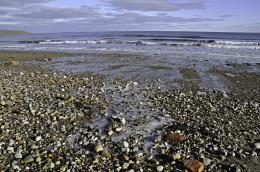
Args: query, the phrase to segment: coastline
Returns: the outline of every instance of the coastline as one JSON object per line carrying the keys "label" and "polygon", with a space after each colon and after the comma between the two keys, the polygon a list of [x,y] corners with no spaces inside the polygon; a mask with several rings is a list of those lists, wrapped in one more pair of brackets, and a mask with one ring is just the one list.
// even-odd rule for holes
{"label": "coastline", "polygon": [[[69,73],[64,67],[67,62],[66,57],[80,57],[78,63],[94,64],[114,60],[122,62],[109,68],[109,73],[126,66],[134,66],[133,62],[138,60],[146,62],[146,58],[141,55],[121,53],[86,53],[82,54],[38,52],[0,52],[1,96],[0,114],[2,119],[3,127],[1,134],[1,164],[0,169],[19,169],[24,170],[28,167],[32,170],[56,170],[65,171],[69,169],[82,170],[87,168],[94,170],[104,170],[121,169],[125,171],[134,170],[154,171],[154,169],[169,171],[178,169],[182,171],[188,168],[185,162],[190,159],[198,160],[203,163],[207,171],[225,170],[230,171],[252,171],[259,168],[259,135],[260,131],[259,124],[260,119],[259,96],[260,73],[246,72],[247,64],[241,65],[232,64],[231,69],[212,68],[206,72],[213,73],[221,76],[228,91],[200,88],[200,73],[190,66],[177,65],[182,77],[176,81],[178,87],[167,88],[159,82],[151,83],[149,79],[141,83],[135,75],[131,78],[109,77],[105,74],[98,77],[101,73],[89,72],[85,75],[81,73]],[[173,70],[168,66],[164,64],[150,67],[151,71],[161,70],[166,71]],[[63,61],[62,70],[54,71],[58,68],[49,68]],[[184,139],[168,138],[171,132]],[[11,61],[18,61],[17,64],[7,62]],[[91,61],[90,57],[100,60]],[[81,61],[82,55],[86,61]]]}

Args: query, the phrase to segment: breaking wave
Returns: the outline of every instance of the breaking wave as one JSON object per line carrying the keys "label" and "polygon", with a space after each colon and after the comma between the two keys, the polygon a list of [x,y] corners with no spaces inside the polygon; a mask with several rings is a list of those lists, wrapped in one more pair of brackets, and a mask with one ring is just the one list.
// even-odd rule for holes
{"label": "breaking wave", "polygon": [[153,39],[133,40],[120,40],[116,39],[104,40],[45,40],[19,41],[19,43],[26,44],[37,44],[46,45],[53,44],[51,45],[58,44],[126,44],[138,46],[169,46],[173,47],[188,46],[200,47],[211,48],[226,48],[231,49],[229,48],[238,49],[260,49],[260,44],[259,42],[249,41],[236,41],[224,40],[202,39],[192,39],[160,38],[151,38]]}

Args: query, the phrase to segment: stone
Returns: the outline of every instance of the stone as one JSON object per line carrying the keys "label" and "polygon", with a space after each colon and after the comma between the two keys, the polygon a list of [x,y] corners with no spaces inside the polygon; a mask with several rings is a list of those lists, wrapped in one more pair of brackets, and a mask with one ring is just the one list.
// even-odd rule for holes
{"label": "stone", "polygon": [[122,164],[124,165],[123,166],[122,165],[123,169],[127,169],[128,168],[130,164],[126,162]]}
{"label": "stone", "polygon": [[67,100],[67,102],[71,102],[75,100],[76,98],[72,96],[69,96]]}
{"label": "stone", "polygon": [[97,144],[95,147],[95,151],[98,153],[104,150],[103,146],[101,144]]}
{"label": "stone", "polygon": [[164,168],[163,166],[157,166],[157,170],[158,172],[162,172]]}
{"label": "stone", "polygon": [[112,131],[114,130],[110,130],[108,133],[109,136],[112,136],[114,132]]}
{"label": "stone", "polygon": [[121,121],[124,126],[126,123],[126,119],[124,118],[122,118]]}
{"label": "stone", "polygon": [[126,172],[135,172],[134,169],[131,169]]}
{"label": "stone", "polygon": [[39,147],[34,144],[32,144],[31,147],[31,149],[35,150],[36,149]]}
{"label": "stone", "polygon": [[260,149],[260,143],[255,143],[255,145],[256,149]]}
{"label": "stone", "polygon": [[122,129],[123,128],[119,127],[115,129],[116,132],[120,132]]}
{"label": "stone", "polygon": [[179,153],[177,153],[173,155],[173,159],[176,160],[182,159],[181,158],[181,154]]}
{"label": "stone", "polygon": [[170,133],[165,134],[163,138],[163,140],[169,143],[177,142],[181,142],[186,140],[188,139],[184,136],[177,133],[173,133],[169,132]]}
{"label": "stone", "polygon": [[37,136],[36,138],[36,142],[40,141],[42,138],[41,136]]}
{"label": "stone", "polygon": [[7,149],[8,151],[13,152],[14,151],[14,147],[9,146]]}
{"label": "stone", "polygon": [[67,168],[67,166],[65,165],[63,166],[61,166],[60,169],[61,172],[65,172]]}
{"label": "stone", "polygon": [[10,61],[6,64],[10,65],[15,66],[19,65],[19,62],[17,61],[11,60],[13,61]]}
{"label": "stone", "polygon": [[22,154],[19,152],[21,151],[17,152],[16,152],[14,157],[17,159],[21,159],[22,158]]}
{"label": "stone", "polygon": [[212,160],[208,158],[204,157],[206,158],[203,158],[203,162],[205,166],[209,166],[211,164]]}
{"label": "stone", "polygon": [[24,160],[25,163],[29,163],[34,161],[34,159],[32,155],[29,155],[25,157]]}
{"label": "stone", "polygon": [[204,164],[201,162],[197,160],[189,159],[191,160],[187,160],[184,164],[185,168],[190,172],[203,172],[205,168]]}
{"label": "stone", "polygon": [[109,152],[105,150],[103,150],[101,154],[102,157],[106,159],[112,158],[111,157],[111,156]]}
{"label": "stone", "polygon": [[3,100],[1,100],[0,103],[0,105],[5,106],[6,104],[7,103]]}
{"label": "stone", "polygon": [[127,148],[129,147],[129,143],[125,141],[124,140],[123,145],[126,149]]}

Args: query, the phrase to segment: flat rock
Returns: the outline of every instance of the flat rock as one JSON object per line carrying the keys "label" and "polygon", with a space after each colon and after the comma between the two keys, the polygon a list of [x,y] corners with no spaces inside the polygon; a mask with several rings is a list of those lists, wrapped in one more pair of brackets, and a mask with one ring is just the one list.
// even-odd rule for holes
{"label": "flat rock", "polygon": [[189,159],[191,160],[187,160],[184,164],[185,168],[190,172],[203,172],[205,168],[204,164],[201,162],[197,160]]}
{"label": "flat rock", "polygon": [[169,143],[174,142],[181,142],[186,140],[188,139],[184,136],[180,134],[176,133],[172,133],[168,132],[170,133],[165,134],[163,138],[163,140]]}

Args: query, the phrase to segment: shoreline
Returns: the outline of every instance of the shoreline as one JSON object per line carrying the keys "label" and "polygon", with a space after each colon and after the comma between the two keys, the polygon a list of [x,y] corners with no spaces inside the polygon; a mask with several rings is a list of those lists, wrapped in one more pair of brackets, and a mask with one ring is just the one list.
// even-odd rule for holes
{"label": "shoreline", "polygon": [[[21,170],[72,170],[131,171],[161,171],[184,170],[190,168],[187,161],[191,159],[200,167],[204,167],[208,171],[251,171],[260,169],[259,159],[260,129],[259,85],[260,77],[258,73],[245,72],[241,70],[222,70],[218,69],[209,71],[223,76],[229,91],[207,90],[201,89],[190,81],[197,82],[200,74],[188,67],[178,66],[182,71],[184,79],[179,80],[186,88],[177,87],[170,89],[165,88],[162,82],[152,83],[148,80],[143,83],[130,79],[118,79],[111,77],[108,82],[106,75],[101,76],[97,73],[80,74],[66,73],[49,68],[49,64],[56,64],[58,59],[72,54],[46,53],[11,53],[12,58],[1,58],[1,52],[0,57],[1,62],[20,61],[16,64],[8,63],[0,65],[0,85],[1,101],[0,110],[1,120],[0,170],[12,169]],[[122,54],[104,54],[107,60],[98,53],[89,56],[99,57],[100,61],[115,59],[122,59]],[[168,70],[170,69],[160,66],[153,66],[153,70]],[[131,57],[135,60],[145,58],[134,55],[124,55],[124,57]],[[109,70],[114,71],[122,66],[118,66]],[[24,58],[29,60],[24,64]],[[90,57],[84,53],[82,56]],[[41,63],[30,63],[36,61]],[[50,58],[46,61],[41,60]]]}

